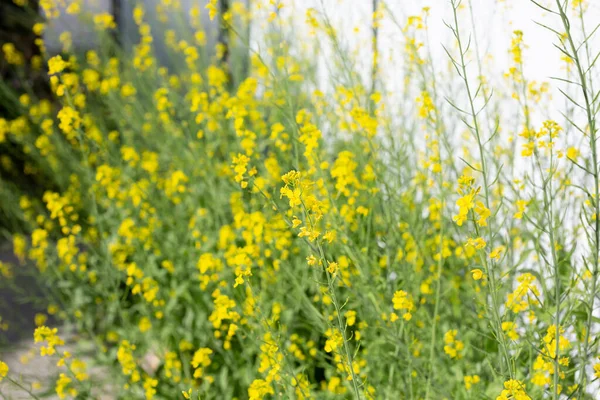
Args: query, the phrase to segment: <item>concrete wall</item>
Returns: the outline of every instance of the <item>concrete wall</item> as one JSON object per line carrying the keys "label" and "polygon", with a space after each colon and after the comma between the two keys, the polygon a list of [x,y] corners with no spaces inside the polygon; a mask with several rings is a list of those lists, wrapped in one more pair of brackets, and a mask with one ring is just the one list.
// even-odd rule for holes
{"label": "concrete wall", "polygon": [[[144,20],[151,25],[154,42],[158,58],[165,62],[166,57],[165,52],[164,35],[165,29],[172,29],[179,33],[178,37],[188,37],[187,33],[191,32],[189,11],[196,4],[201,10],[200,21],[206,32],[208,47],[214,47],[218,30],[217,21],[209,21],[208,12],[205,8],[208,0],[180,0],[181,6],[181,12],[170,11],[167,15],[168,21],[165,25],[157,19],[156,6],[160,4],[160,0],[117,0],[120,9],[118,19],[119,30],[118,38],[126,49],[136,43],[139,37],[132,15],[135,5],[139,3],[144,6],[145,14]],[[64,7],[59,7],[60,14],[58,18],[50,20],[44,33],[44,40],[50,55],[60,53],[63,46],[60,41],[60,35],[64,32],[70,32],[74,50],[83,51],[94,48],[98,46],[98,37],[95,31],[93,22],[92,15],[105,12],[113,15],[113,9],[112,0],[82,0],[82,13],[78,15],[71,15],[67,14]],[[68,5],[73,0],[66,0]]]}

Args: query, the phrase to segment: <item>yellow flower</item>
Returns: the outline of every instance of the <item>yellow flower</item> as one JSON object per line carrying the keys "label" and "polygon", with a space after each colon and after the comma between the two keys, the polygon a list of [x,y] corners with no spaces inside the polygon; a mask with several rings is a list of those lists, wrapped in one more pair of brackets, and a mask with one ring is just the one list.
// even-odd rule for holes
{"label": "yellow flower", "polygon": [[570,160],[576,161],[579,155],[579,151],[575,148],[573,147],[569,147],[566,152],[567,158],[572,159]]}
{"label": "yellow flower", "polygon": [[419,117],[424,119],[431,115],[429,114],[436,109],[432,99],[427,91],[423,91],[420,96],[415,100],[419,106],[418,113]]}
{"label": "yellow flower", "polygon": [[338,263],[334,262],[328,262],[328,264],[327,269],[330,274],[334,274],[337,272],[338,268]]}
{"label": "yellow flower", "polygon": [[203,377],[205,368],[211,365],[212,362],[209,356],[214,352],[208,348],[199,348],[194,354],[191,364],[195,369],[194,374],[194,378],[199,378]]}
{"label": "yellow flower", "polygon": [[262,400],[265,396],[269,395],[274,395],[275,393],[273,389],[269,383],[264,380],[260,379],[255,379],[251,384],[248,390],[248,396],[249,400]]}
{"label": "yellow flower", "polygon": [[302,224],[302,220],[298,219],[295,215],[292,220],[292,227],[295,228]]}
{"label": "yellow flower", "polygon": [[483,227],[487,226],[487,218],[489,218],[491,214],[491,212],[481,201],[477,201],[475,207],[475,211],[479,217],[476,222],[477,224],[478,225]]}
{"label": "yellow flower", "polygon": [[209,11],[209,17],[211,21],[214,19],[218,11],[217,6],[217,0],[210,0],[208,4],[204,7]]}
{"label": "yellow flower", "polygon": [[313,266],[317,264],[318,260],[314,255],[311,255],[306,258],[308,265]]}
{"label": "yellow flower", "polygon": [[247,167],[250,160],[246,155],[242,154],[237,154],[239,155],[233,157],[232,162],[232,167],[235,174],[235,181],[240,184],[241,188],[247,188],[248,182],[244,180],[244,176],[247,171]]}
{"label": "yellow flower", "polygon": [[[556,325],[550,325],[547,330],[547,332],[543,340],[545,347],[544,352],[551,358],[556,358]],[[559,327],[559,336],[558,347],[559,351],[563,351],[568,350],[571,346],[571,344],[567,338],[563,335],[564,331],[564,327]]]}
{"label": "yellow flower", "polygon": [[452,358],[456,358],[458,359],[462,357],[461,352],[464,348],[464,344],[461,340],[457,340],[456,337],[459,332],[455,329],[447,331],[444,335],[444,341],[445,345],[444,348],[444,352]]}
{"label": "yellow flower", "polygon": [[481,280],[484,275],[483,271],[480,269],[473,269],[472,271],[471,269],[472,276],[474,280]]}
{"label": "yellow flower", "polygon": [[516,325],[514,322],[506,321],[501,323],[501,327],[504,332],[506,332],[508,337],[512,340],[517,340],[519,337],[516,331]]}
{"label": "yellow flower", "polygon": [[140,380],[140,374],[138,370],[137,371],[137,366],[133,352],[136,348],[136,346],[131,344],[128,340],[123,340],[120,344],[117,353],[117,359],[122,369],[122,373],[126,376],[130,376],[131,382],[136,382]]}
{"label": "yellow flower", "polygon": [[499,260],[505,248],[504,246],[500,246],[495,248],[490,252],[489,258],[496,260]]}
{"label": "yellow flower", "polygon": [[81,10],[81,6],[79,2],[77,1],[73,1],[67,8],[66,10],[67,14],[71,15],[75,15],[79,14]]}
{"label": "yellow flower", "polygon": [[65,134],[68,139],[72,139],[76,136],[74,131],[80,128],[81,124],[81,119],[79,113],[74,109],[68,106],[65,106],[59,111],[57,116],[60,122],[59,127]]}
{"label": "yellow flower", "polygon": [[515,313],[523,311],[531,304],[538,304],[537,299],[540,295],[539,290],[534,284],[536,279],[531,273],[524,273],[517,278],[519,285],[513,292],[508,294],[506,303],[506,307],[510,308]]}
{"label": "yellow flower", "polygon": [[522,149],[523,147],[521,154],[524,157],[528,157],[532,156],[535,149],[535,144],[533,141],[522,145]]}
{"label": "yellow flower", "polygon": [[38,22],[34,24],[32,30],[35,35],[40,36],[41,36],[44,31],[45,27],[45,24],[41,22]]}
{"label": "yellow flower", "polygon": [[45,314],[39,313],[35,315],[34,319],[35,325],[39,327],[40,326],[44,325],[47,319],[47,317]]}
{"label": "yellow flower", "polygon": [[524,213],[529,201],[525,200],[517,200],[516,203],[517,209],[518,211],[514,214],[514,218],[517,219],[522,219]]}
{"label": "yellow flower", "polygon": [[[468,192],[456,201],[456,204],[459,208],[459,213],[452,218],[460,227],[467,220],[469,212],[472,209],[476,206],[475,196],[478,194],[479,190],[471,188],[473,181],[471,177],[460,176],[459,181],[460,193]],[[479,222],[485,223],[485,219],[487,219],[489,210],[488,211],[482,203],[478,208],[481,213],[480,218],[482,214],[484,218]]]}
{"label": "yellow flower", "polygon": [[484,239],[480,237],[474,239],[473,238],[469,238],[466,244],[467,247],[473,247],[476,249],[483,249],[486,245],[486,243]]}
{"label": "yellow flower", "polygon": [[22,65],[24,62],[24,57],[22,53],[20,53],[12,43],[5,43],[2,47],[2,52],[3,50],[4,57],[8,64],[18,65]]}
{"label": "yellow flower", "polygon": [[334,231],[327,231],[323,236],[324,241],[325,240],[327,240],[328,243],[332,243],[333,240],[335,240],[336,234],[336,232]]}
{"label": "yellow flower", "polygon": [[69,384],[73,381],[63,373],[61,373],[56,383],[55,389],[57,394],[60,399],[64,399],[68,395],[72,397],[77,396],[78,391],[74,388],[69,388]]}
{"label": "yellow flower", "polygon": [[525,391],[525,386],[523,382],[518,380],[510,379],[504,383],[504,389],[501,393],[495,400],[531,400],[531,397],[528,396]]}
{"label": "yellow flower", "polygon": [[41,326],[36,328],[34,332],[34,343],[46,342],[46,346],[42,346],[40,349],[41,356],[52,355],[56,353],[55,347],[64,345],[64,341],[57,335],[58,330],[55,328],[51,329],[45,326]]}
{"label": "yellow flower", "polygon": [[94,15],[93,19],[96,26],[98,28],[103,30],[108,29],[112,29],[116,28],[116,24],[115,23],[114,18],[111,14],[107,13],[102,13]]}
{"label": "yellow flower", "polygon": [[151,329],[152,325],[150,319],[146,317],[143,317],[140,321],[138,326],[141,332],[143,333]]}
{"label": "yellow flower", "polygon": [[339,331],[336,329],[329,328],[325,333],[327,338],[324,349],[328,353],[330,353],[343,345],[343,338]]}
{"label": "yellow flower", "polygon": [[146,400],[150,400],[154,398],[154,396],[156,393],[156,389],[155,389],[158,384],[158,379],[155,379],[150,377],[146,377],[143,384],[143,388],[145,389],[145,396]]}
{"label": "yellow flower", "polygon": [[406,291],[400,290],[401,291],[396,291],[392,300],[393,302],[393,308],[396,310],[405,310],[403,317],[408,322],[412,317],[411,313],[414,308],[414,304],[412,299]]}
{"label": "yellow flower", "polygon": [[352,326],[355,324],[356,318],[356,312],[352,310],[350,310],[345,313],[346,321],[348,326]]}
{"label": "yellow flower", "polygon": [[464,378],[464,382],[466,390],[470,390],[474,384],[476,384],[480,382],[480,377],[477,375],[473,375],[471,376],[465,376]]}
{"label": "yellow flower", "polygon": [[9,367],[8,366],[5,362],[1,361],[0,362],[0,382],[2,381],[4,377],[6,377],[9,371]]}
{"label": "yellow flower", "polygon": [[49,75],[53,75],[61,72],[70,65],[69,64],[69,63],[64,61],[60,55],[58,55],[49,59],[48,64],[48,69],[49,69],[48,73]]}
{"label": "yellow flower", "polygon": [[82,381],[86,380],[90,377],[89,376],[86,372],[87,368],[87,364],[83,361],[78,359],[74,359],[71,363],[70,368],[71,372],[75,375],[75,377],[78,381]]}

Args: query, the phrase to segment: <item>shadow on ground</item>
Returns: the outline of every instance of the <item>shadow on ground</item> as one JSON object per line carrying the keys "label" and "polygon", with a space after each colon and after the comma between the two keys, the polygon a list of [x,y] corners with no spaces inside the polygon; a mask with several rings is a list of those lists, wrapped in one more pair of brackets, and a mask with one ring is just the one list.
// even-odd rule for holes
{"label": "shadow on ground", "polygon": [[[2,323],[7,323],[7,330],[0,330],[0,360],[6,362],[10,369],[9,376],[24,388],[20,388],[6,379],[0,383],[0,399],[31,399],[32,395],[26,392],[28,390],[45,399],[56,399],[52,382],[57,373],[56,360],[40,357],[38,347],[33,340],[33,333],[35,329],[35,315],[45,313],[47,306],[47,299],[35,277],[36,268],[29,264],[21,265],[17,257],[13,254],[11,244],[3,241],[0,245],[0,261],[11,265],[14,276],[10,279],[2,277],[0,281],[0,315]],[[53,323],[50,319],[47,323]]]}

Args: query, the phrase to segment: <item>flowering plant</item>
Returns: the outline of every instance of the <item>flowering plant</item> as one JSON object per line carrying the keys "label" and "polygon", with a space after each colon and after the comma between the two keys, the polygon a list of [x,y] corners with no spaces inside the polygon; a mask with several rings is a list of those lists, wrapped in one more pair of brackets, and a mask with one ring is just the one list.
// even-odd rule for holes
{"label": "flowering plant", "polygon": [[[127,53],[110,40],[116,24],[108,13],[92,17],[103,45],[82,55],[71,52],[67,34],[62,55],[48,56],[39,41],[40,53],[47,61],[52,100],[21,94],[17,118],[0,120],[0,142],[11,141],[30,157],[25,173],[53,175],[56,183],[40,196],[21,196],[16,214],[26,233],[11,235],[20,263],[33,262],[52,297],[47,311],[95,349],[91,357],[68,349],[59,331],[40,316],[34,335],[43,356],[57,358],[60,371],[54,387],[58,396],[94,398],[110,392],[121,398],[347,398],[476,399],[595,398],[600,365],[595,362],[600,238],[600,176],[596,144],[599,93],[593,88],[598,71],[591,36],[585,29],[586,1],[538,5],[555,17],[551,26],[564,66],[566,107],[561,118],[536,120],[550,96],[550,86],[529,80],[524,73],[526,50],[524,33],[514,31],[505,75],[497,82],[486,79],[483,56],[467,37],[474,28],[471,2],[450,1],[448,69],[432,62],[428,8],[402,22],[383,0],[372,12],[373,46],[369,76],[363,75],[325,9],[307,8],[305,42],[284,27],[295,15],[285,1],[255,2],[251,9],[236,1],[223,11],[211,0],[206,10],[228,37],[212,49],[199,22],[200,7],[190,9],[191,33],[164,29],[169,66],[161,65],[153,46],[155,28],[146,22],[147,10],[138,5],[132,10],[140,41]],[[402,42],[403,88],[400,93],[387,86],[377,39],[385,23]],[[178,1],[162,0],[157,7],[158,20],[184,14]],[[252,46],[240,28],[251,22],[263,24],[262,45]],[[251,54],[245,74],[231,66],[234,48]],[[323,83],[315,54],[329,48],[330,71]],[[4,46],[5,61],[15,67],[26,61],[14,46]],[[95,384],[89,364],[103,366],[111,385]],[[36,394],[0,363],[0,377]],[[39,2],[50,22],[60,11],[51,0]],[[74,0],[64,12],[82,13]],[[0,264],[7,279],[16,268]],[[47,26],[40,21],[33,28],[39,35]],[[4,155],[3,171],[15,168]]]}

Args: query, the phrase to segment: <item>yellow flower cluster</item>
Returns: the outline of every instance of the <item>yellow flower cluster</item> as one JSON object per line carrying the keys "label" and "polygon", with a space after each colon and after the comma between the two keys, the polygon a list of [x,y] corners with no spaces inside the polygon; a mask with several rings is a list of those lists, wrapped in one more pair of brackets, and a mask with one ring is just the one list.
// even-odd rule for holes
{"label": "yellow flower cluster", "polygon": [[0,382],[8,375],[9,369],[8,365],[5,362],[1,361],[0,362]]}
{"label": "yellow flower cluster", "polygon": [[50,356],[56,354],[56,346],[64,346],[64,342],[57,334],[59,329],[55,328],[50,328],[46,326],[41,326],[36,328],[34,332],[34,343],[44,343],[44,345],[40,347],[40,355],[45,356]]}
{"label": "yellow flower cluster", "polygon": [[192,359],[191,364],[194,369],[194,378],[200,378],[204,377],[204,373],[206,368],[210,366],[212,362],[209,356],[213,353],[211,349],[207,348],[202,348],[197,350],[194,354]]}
{"label": "yellow flower cluster", "polygon": [[525,273],[516,278],[519,284],[515,290],[507,295],[506,306],[515,313],[519,313],[527,309],[531,305],[537,305],[540,294],[538,287],[534,284],[536,280],[535,276],[529,273]]}
{"label": "yellow flower cluster", "polygon": [[458,331],[456,329],[447,331],[444,335],[444,351],[450,358],[455,359],[453,358],[460,359],[462,356],[461,352],[464,348],[464,344],[462,340],[457,340],[456,337],[458,335]]}
{"label": "yellow flower cluster", "polygon": [[452,218],[460,227],[468,219],[470,210],[474,210],[477,219],[475,221],[478,226],[487,226],[487,220],[490,216],[491,212],[482,201],[477,200],[477,197],[480,191],[479,187],[475,188],[473,187],[474,181],[474,177],[462,175],[458,181],[458,193],[462,196],[456,202],[456,204],[459,208],[459,213]]}
{"label": "yellow flower cluster", "polygon": [[498,397],[496,397],[496,400],[531,400],[531,397],[528,396],[525,390],[525,385],[520,381],[514,379],[510,379],[504,383],[504,389]]}
{"label": "yellow flower cluster", "polygon": [[[32,24],[36,56],[8,43],[1,45],[10,83],[48,66],[48,100],[29,88],[13,96],[14,103],[0,123],[0,166],[0,216],[23,232],[12,237],[16,263],[0,263],[0,274],[9,284],[20,283],[21,265],[33,262],[44,286],[53,288],[52,306],[34,317],[41,355],[56,357],[58,370],[55,391],[60,398],[86,396],[97,388],[88,363],[62,349],[63,341],[47,321],[63,320],[94,347],[92,365],[106,366],[111,386],[124,398],[200,397],[245,398],[462,398],[498,395],[497,400],[521,400],[584,396],[600,367],[572,353],[597,354],[592,317],[580,305],[593,309],[597,301],[600,239],[594,234],[600,199],[596,147],[595,68],[580,58],[582,53],[594,54],[592,41],[578,49],[586,4],[578,1],[570,11],[557,4],[557,44],[566,63],[562,84],[573,84],[564,124],[538,118],[550,105],[553,84],[526,80],[527,53],[522,30],[513,32],[505,82],[488,75],[498,61],[466,41],[463,19],[475,10],[450,0],[450,70],[434,59],[431,25],[438,15],[427,7],[401,21],[390,3],[368,11],[368,26],[350,26],[351,34],[330,16],[331,4],[316,9],[284,0],[209,2],[186,9],[180,0],[163,0],[131,9],[137,41],[119,50],[114,42],[118,20],[108,12],[88,13],[81,1],[41,0],[39,6],[48,21]],[[58,39],[61,55],[54,56],[44,42],[62,12],[92,22],[98,48],[80,53],[76,32],[63,32]],[[203,29],[204,18],[215,20],[216,35]],[[384,48],[390,35],[398,35],[394,51]],[[388,80],[388,70],[401,77],[397,88]],[[0,380],[8,375],[8,366],[0,361]],[[371,35],[372,48],[364,46],[363,33]],[[0,331],[12,327],[2,318]]]}
{"label": "yellow flower cluster", "polygon": [[468,375],[463,378],[466,390],[471,390],[471,388],[475,385],[480,382],[480,377],[477,375]]}
{"label": "yellow flower cluster", "polygon": [[131,344],[128,340],[123,340],[120,344],[117,353],[117,359],[122,368],[122,372],[125,376],[129,377],[132,383],[138,382],[142,378],[139,371],[135,360],[134,353],[136,346]]}
{"label": "yellow flower cluster", "polygon": [[[392,300],[393,302],[393,307],[395,310],[399,310],[403,312],[402,316],[406,321],[410,321],[412,317],[412,312],[414,308],[414,304],[411,298],[408,293],[402,290],[400,290],[395,292]],[[393,312],[392,314],[392,323],[397,317]]]}

